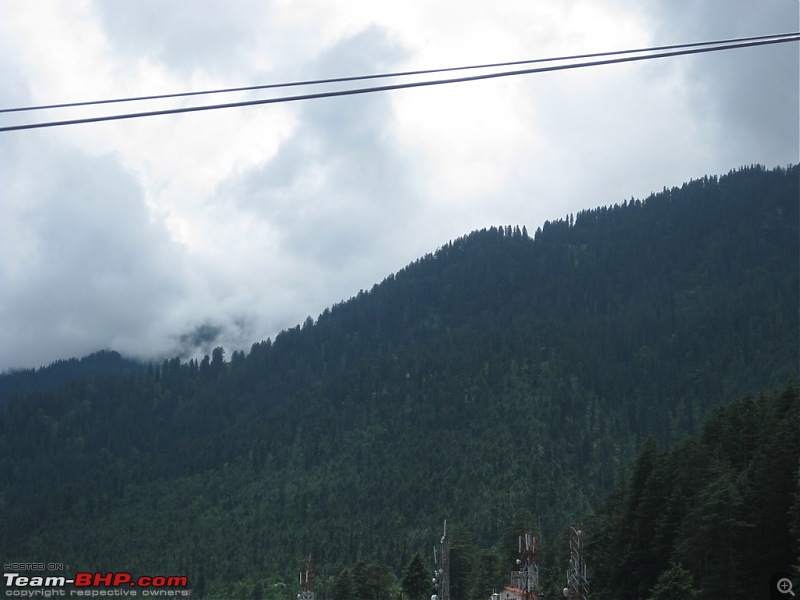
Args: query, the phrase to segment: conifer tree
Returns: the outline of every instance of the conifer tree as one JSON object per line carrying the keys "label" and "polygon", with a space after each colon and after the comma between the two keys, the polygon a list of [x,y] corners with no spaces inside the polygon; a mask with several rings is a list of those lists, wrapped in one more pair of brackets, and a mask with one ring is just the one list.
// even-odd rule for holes
{"label": "conifer tree", "polygon": [[343,568],[336,577],[333,588],[333,596],[334,600],[352,600],[354,587],[353,579],[349,569]]}
{"label": "conifer tree", "polygon": [[685,569],[679,564],[673,564],[671,568],[661,574],[655,586],[651,591],[652,593],[648,600],[692,600],[700,597],[700,592],[694,588],[691,573]]}
{"label": "conifer tree", "polygon": [[403,590],[410,600],[425,600],[430,596],[431,580],[423,558],[421,553],[417,551],[410,560],[404,571],[401,583]]}

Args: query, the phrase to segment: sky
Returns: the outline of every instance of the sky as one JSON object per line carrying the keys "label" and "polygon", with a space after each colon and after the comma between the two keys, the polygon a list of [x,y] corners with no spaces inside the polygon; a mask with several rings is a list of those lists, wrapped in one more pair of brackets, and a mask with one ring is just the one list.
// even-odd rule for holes
{"label": "sky", "polygon": [[[382,93],[44,129],[0,133],[0,370],[35,367],[109,348],[143,360],[198,356],[221,344],[230,356],[367,289],[425,254],[478,228],[524,224],[532,233],[547,220],[648,195],[704,175],[719,175],[743,165],[787,166],[798,162],[800,119],[798,43]],[[797,31],[800,25],[798,0],[606,0],[383,1],[265,0],[0,1],[0,108],[181,92],[313,79],[493,63]],[[0,125],[258,98],[285,92],[263,92],[33,113],[0,114]]]}

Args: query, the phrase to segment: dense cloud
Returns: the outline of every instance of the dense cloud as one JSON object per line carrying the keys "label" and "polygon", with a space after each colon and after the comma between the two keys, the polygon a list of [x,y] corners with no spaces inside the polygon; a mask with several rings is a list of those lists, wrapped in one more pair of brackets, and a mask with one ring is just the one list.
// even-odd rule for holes
{"label": "dense cloud", "polygon": [[[37,365],[107,347],[148,359],[208,352],[216,344],[239,350],[366,288],[424,253],[475,228],[512,223],[535,230],[544,220],[638,196],[706,174],[722,173],[743,164],[784,165],[798,160],[798,45],[771,47],[459,85],[0,136],[0,369]],[[780,32],[797,27],[798,2],[721,3],[705,0],[589,3],[576,0],[529,3],[360,3],[342,6],[310,0],[295,2],[159,2],[67,4],[46,0],[0,6],[0,95],[9,106],[502,61]],[[43,117],[23,114],[2,116],[3,123]],[[259,97],[253,93],[224,96],[225,100]]]}
{"label": "dense cloud", "polygon": [[5,194],[0,245],[3,257],[0,283],[3,293],[0,302],[0,363],[4,365],[40,363],[112,346],[131,352],[147,352],[149,344],[157,340],[155,327],[185,290],[179,251],[165,234],[165,229],[151,220],[136,179],[111,156],[94,156],[50,144],[45,145],[35,136],[7,139],[0,162],[0,174]]}
{"label": "dense cloud", "polygon": [[[700,56],[687,62],[684,86],[689,90],[694,115],[713,124],[716,140],[720,145],[717,151],[730,161],[753,162],[775,165],[797,160],[800,125],[800,56],[796,44],[785,44],[749,50],[737,50]],[[715,40],[763,34],[797,31],[800,20],[800,3],[768,0],[755,7],[741,1],[726,3],[723,11],[718,3],[694,0],[678,3],[679,10],[674,10],[675,5],[650,0],[650,19],[660,44],[677,40]]]}

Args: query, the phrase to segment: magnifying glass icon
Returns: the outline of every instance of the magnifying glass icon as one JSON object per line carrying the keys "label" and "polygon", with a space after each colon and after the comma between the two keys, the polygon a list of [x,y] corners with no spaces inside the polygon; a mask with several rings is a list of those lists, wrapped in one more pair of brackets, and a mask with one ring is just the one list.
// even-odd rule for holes
{"label": "magnifying glass icon", "polygon": [[777,588],[780,594],[788,594],[795,598],[795,594],[792,589],[793,585],[791,580],[787,578],[782,578],[777,581]]}

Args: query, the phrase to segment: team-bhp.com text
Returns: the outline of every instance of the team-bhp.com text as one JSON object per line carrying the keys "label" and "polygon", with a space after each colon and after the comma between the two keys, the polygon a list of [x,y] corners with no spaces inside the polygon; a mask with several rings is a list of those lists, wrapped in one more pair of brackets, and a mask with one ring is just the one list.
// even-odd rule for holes
{"label": "team-bhp.com text", "polygon": [[[187,589],[188,581],[186,576],[142,576],[135,578],[128,572],[97,573],[79,572],[72,579],[61,576],[30,576],[17,573],[4,573],[6,596],[15,597],[30,597],[74,596],[93,597],[124,596],[139,596],[136,588],[140,588],[141,595],[154,597],[185,597],[191,595],[191,590]],[[68,585],[79,589],[62,589]]]}

